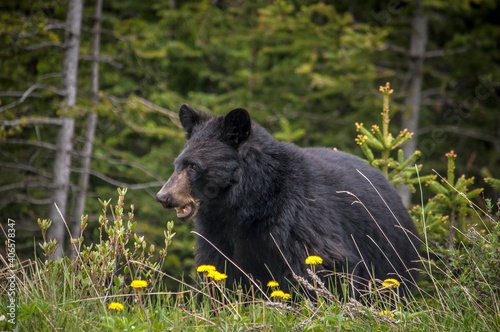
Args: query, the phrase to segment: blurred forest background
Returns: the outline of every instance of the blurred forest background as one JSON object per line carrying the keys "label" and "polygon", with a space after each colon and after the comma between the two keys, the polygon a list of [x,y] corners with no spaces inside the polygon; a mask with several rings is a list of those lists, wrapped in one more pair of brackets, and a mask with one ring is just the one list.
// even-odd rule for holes
{"label": "blurred forest background", "polygon": [[[404,147],[407,155],[418,149],[422,151],[423,174],[446,173],[446,151],[455,150],[457,173],[476,177],[476,186],[485,188],[483,196],[497,200],[500,194],[482,182],[484,176],[500,177],[500,111],[499,107],[500,75],[500,2],[496,0],[280,1],[207,0],[203,1],[79,0],[2,0],[0,10],[0,213],[2,224],[9,218],[15,220],[17,253],[21,257],[34,257],[41,234],[37,224],[37,218],[51,218],[54,222],[49,235],[65,241],[66,254],[72,255],[57,205],[74,234],[78,237],[81,214],[90,215],[85,239],[98,235],[97,217],[102,208],[97,199],[116,198],[116,187],[129,187],[127,201],[134,204],[137,231],[161,247],[167,220],[176,220],[174,214],[163,209],[153,196],[173,171],[172,162],[185,142],[176,117],[181,103],[215,114],[224,114],[235,107],[243,107],[278,139],[293,142],[301,146],[329,146],[362,155],[355,142],[355,122],[378,123],[382,102],[378,87],[389,81],[394,89],[391,126],[394,131],[406,128],[415,133],[413,141]],[[176,234],[167,257],[167,270],[175,276],[191,269],[194,237],[191,223],[175,223]],[[419,204],[420,194],[409,196],[403,188],[401,193],[407,204]]]}

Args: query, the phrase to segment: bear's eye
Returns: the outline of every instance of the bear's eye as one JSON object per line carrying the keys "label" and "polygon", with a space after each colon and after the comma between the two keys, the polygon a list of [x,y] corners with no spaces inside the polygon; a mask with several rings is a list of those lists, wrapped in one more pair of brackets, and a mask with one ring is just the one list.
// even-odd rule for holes
{"label": "bear's eye", "polygon": [[186,167],[187,167],[188,171],[195,172],[197,172],[201,169],[200,168],[197,164],[189,162]]}

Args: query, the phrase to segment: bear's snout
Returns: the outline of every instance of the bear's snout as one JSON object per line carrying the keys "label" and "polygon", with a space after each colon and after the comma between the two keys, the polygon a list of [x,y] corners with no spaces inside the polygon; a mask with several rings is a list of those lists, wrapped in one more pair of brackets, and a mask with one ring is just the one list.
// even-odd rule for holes
{"label": "bear's snout", "polygon": [[173,208],[172,203],[172,197],[167,193],[163,193],[161,189],[156,195],[156,200],[160,203],[166,208]]}
{"label": "bear's snout", "polygon": [[184,172],[175,172],[156,195],[156,200],[163,205],[164,208],[170,209],[175,208],[178,218],[183,219],[191,219],[195,217],[198,211],[199,205],[199,201],[192,196],[191,191],[191,187],[188,178]]}
{"label": "bear's snout", "polygon": [[185,203],[186,202],[182,202],[185,196],[189,196],[190,188],[189,182],[184,172],[175,172],[167,181],[156,195],[156,200],[163,205],[166,209],[175,208]]}

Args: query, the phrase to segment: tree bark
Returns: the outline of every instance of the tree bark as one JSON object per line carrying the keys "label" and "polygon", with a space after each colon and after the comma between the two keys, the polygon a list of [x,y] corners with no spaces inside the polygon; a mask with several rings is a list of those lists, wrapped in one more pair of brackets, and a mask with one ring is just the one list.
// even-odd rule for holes
{"label": "tree bark", "polygon": [[[76,238],[80,236],[80,221],[81,217],[84,213],[91,163],[96,124],[97,124],[97,115],[94,111],[89,111],[84,137],[84,144],[81,153],[82,157],[81,162],[81,166],[82,172],[80,173],[79,182],[75,197],[71,220],[72,224],[71,228],[72,232],[72,236]],[[94,18],[92,46],[91,86],[90,93],[91,102],[95,106],[99,101],[99,64],[100,42],[102,7],[102,0],[96,0]],[[71,257],[75,253],[71,250]]]}
{"label": "tree bark", "polygon": [[[426,47],[428,35],[427,31],[428,27],[427,18],[423,11],[422,1],[418,1],[412,21],[412,29],[410,49],[409,55],[410,59],[407,76],[408,84],[408,92],[405,101],[405,105],[410,111],[410,117],[403,117],[402,126],[415,134],[413,139],[406,143],[403,147],[404,154],[407,159],[410,156],[416,151],[421,105],[424,61],[426,56]],[[405,206],[409,206],[411,202],[411,192],[407,186],[401,186],[398,191]]]}
{"label": "tree bark", "polygon": [[[62,124],[59,129],[57,139],[57,148],[53,170],[53,189],[51,199],[53,203],[50,207],[49,213],[49,217],[52,221],[52,225],[49,229],[48,234],[49,239],[57,239],[59,246],[52,258],[57,258],[62,257],[65,249],[66,232],[64,221],[66,218],[66,209],[70,184],[71,155],[73,148],[74,126],[74,119],[63,115],[61,118]],[[66,22],[65,45],[65,50],[63,62],[62,81],[62,86],[65,93],[64,103],[67,109],[72,107],[76,104],[77,87],[78,61],[83,4],[83,0],[70,0],[68,4],[68,10]]]}

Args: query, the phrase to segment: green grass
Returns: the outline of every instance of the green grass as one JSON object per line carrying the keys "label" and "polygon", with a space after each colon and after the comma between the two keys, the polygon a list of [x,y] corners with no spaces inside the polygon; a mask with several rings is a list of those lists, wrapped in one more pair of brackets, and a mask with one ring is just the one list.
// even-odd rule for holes
{"label": "green grass", "polygon": [[[421,281],[404,305],[399,297],[397,288],[384,288],[379,281],[374,283],[373,292],[369,294],[373,301],[368,306],[354,300],[342,302],[334,295],[314,281],[310,284],[299,279],[301,286],[317,289],[315,302],[295,292],[293,301],[270,297],[269,288],[262,291],[256,288],[247,294],[225,288],[224,280],[216,281],[201,273],[197,274],[191,283],[179,281],[180,289],[166,289],[166,280],[175,279],[162,271],[162,264],[174,235],[171,222],[165,233],[165,248],[153,248],[142,238],[136,234],[133,213],[125,213],[124,198],[126,191],[119,191],[118,203],[112,209],[109,202],[103,202],[99,242],[83,247],[81,239],[74,243],[80,254],[73,260],[66,258],[51,260],[41,259],[9,262],[4,256],[0,258],[5,267],[0,270],[1,289],[0,330],[9,331],[258,331],[500,331],[500,278],[499,274],[500,256],[500,223],[491,218],[489,232],[485,234],[469,233],[470,240],[463,250],[452,252],[446,257],[438,256],[429,247],[427,256],[434,259],[422,263]],[[13,296],[16,304],[15,325],[11,324],[7,305]],[[132,280],[147,280],[147,288],[137,289],[130,286]],[[46,241],[39,246],[48,255],[54,248]],[[112,302],[123,304],[123,310],[112,310],[107,307]],[[39,221],[44,235],[50,224],[45,221]],[[86,227],[86,219],[82,218],[82,229]],[[107,220],[110,209],[113,218]]]}
{"label": "green grass", "polygon": [[[180,291],[171,292],[159,286],[139,291],[129,288],[117,297],[112,294],[98,294],[76,287],[81,282],[74,273],[72,263],[64,259],[46,263],[39,262],[25,262],[25,267],[17,269],[17,324],[14,330],[23,331],[164,331],[168,330],[183,331],[221,330],[226,331],[330,331],[334,330],[377,331],[499,331],[500,319],[497,301],[493,307],[484,307],[480,301],[472,298],[467,289],[449,294],[446,287],[436,286],[433,294],[426,292],[425,296],[411,299],[406,306],[392,311],[394,316],[380,313],[386,304],[380,302],[367,307],[353,300],[346,303],[324,298],[314,303],[305,299],[295,303],[278,300],[266,300],[261,297],[245,298],[241,294],[226,291],[227,297],[221,300],[220,296],[209,296],[206,288],[199,284],[203,294],[200,304],[196,297],[197,292],[187,287]],[[112,301],[124,304],[124,311],[112,311],[107,306]],[[10,323],[2,321],[0,327],[5,330],[12,330]],[[440,284],[458,284],[458,280],[444,280]],[[217,283],[216,293],[224,288],[222,283]],[[160,279],[167,276],[157,273]],[[6,300],[2,294],[2,303]],[[3,269],[2,274],[8,273]]]}

